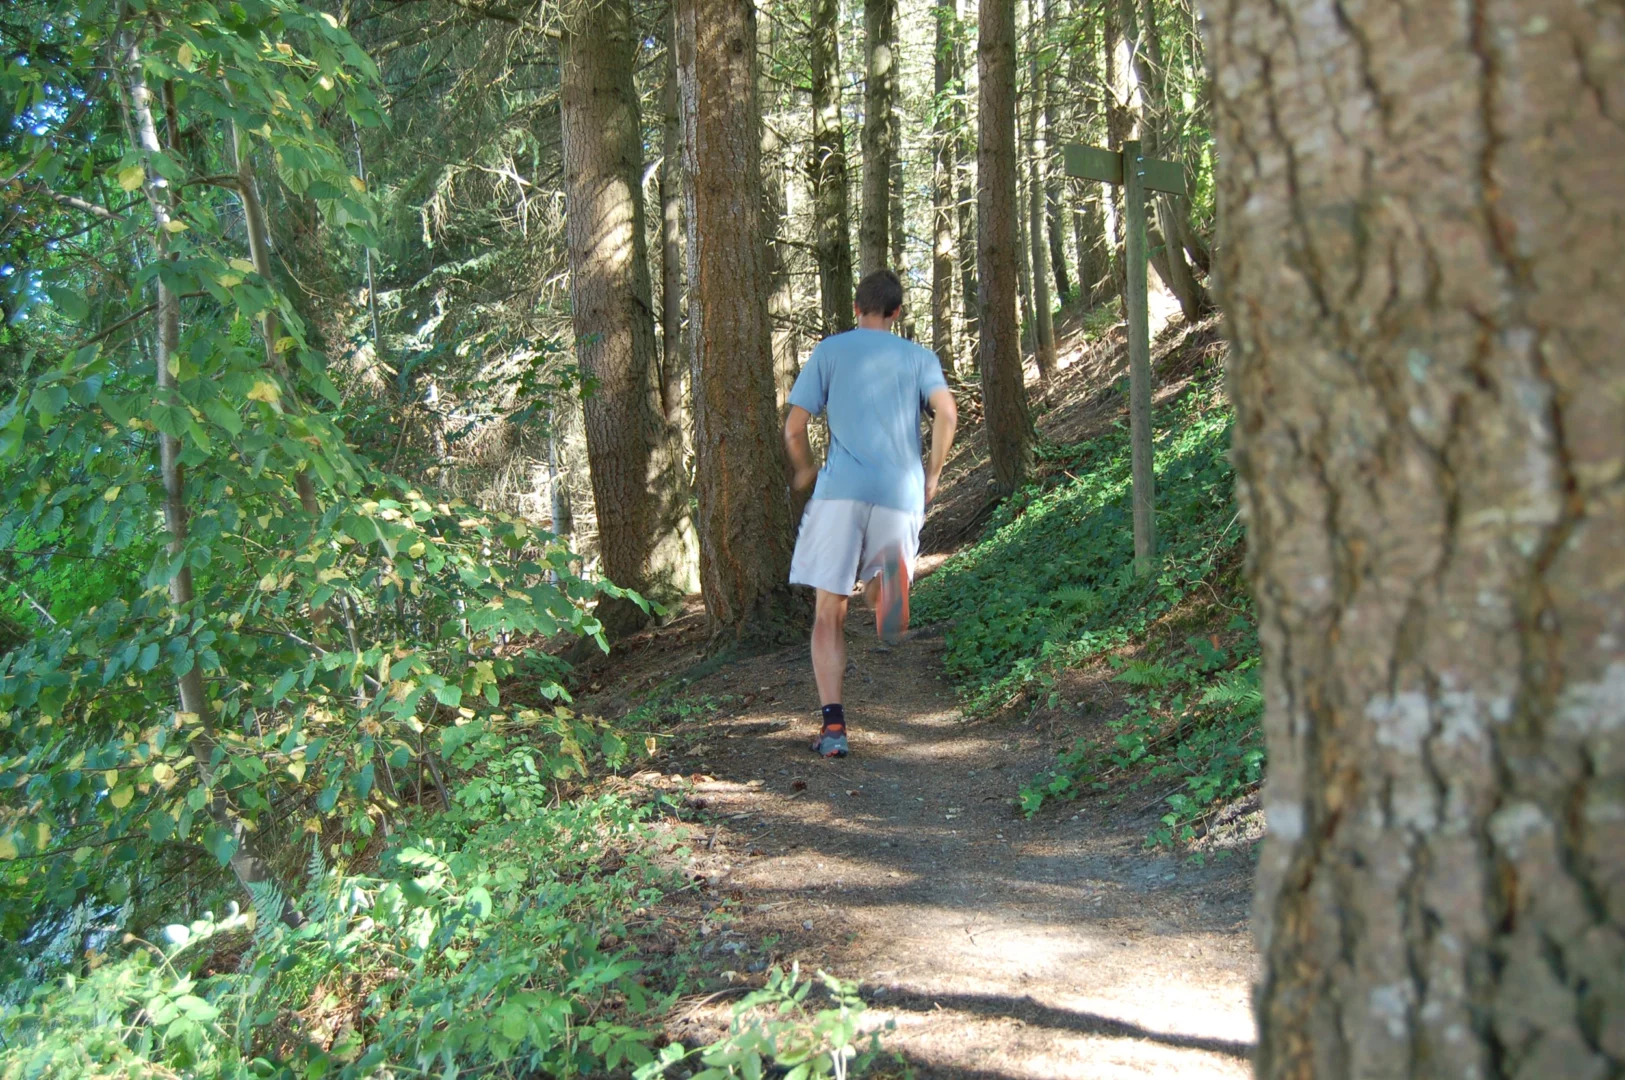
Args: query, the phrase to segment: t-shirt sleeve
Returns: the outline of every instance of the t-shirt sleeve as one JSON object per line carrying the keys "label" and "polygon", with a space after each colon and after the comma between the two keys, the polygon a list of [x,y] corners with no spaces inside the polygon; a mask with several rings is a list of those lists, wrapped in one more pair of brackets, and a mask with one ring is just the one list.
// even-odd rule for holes
{"label": "t-shirt sleeve", "polygon": [[919,397],[922,407],[926,406],[931,395],[940,389],[946,388],[947,384],[941,368],[940,360],[934,352],[921,348],[918,362],[918,383]]}
{"label": "t-shirt sleeve", "polygon": [[789,404],[801,407],[814,416],[821,414],[828,403],[828,350],[819,345],[814,350],[798,375],[787,398]]}

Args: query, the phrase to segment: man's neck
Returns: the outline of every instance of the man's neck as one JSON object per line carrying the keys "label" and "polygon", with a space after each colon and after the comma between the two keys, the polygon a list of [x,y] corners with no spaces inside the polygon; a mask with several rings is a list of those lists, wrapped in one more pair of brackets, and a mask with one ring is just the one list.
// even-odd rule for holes
{"label": "man's neck", "polygon": [[864,313],[857,316],[857,328],[868,330],[873,330],[885,332],[891,332],[892,328],[897,316],[887,316]]}

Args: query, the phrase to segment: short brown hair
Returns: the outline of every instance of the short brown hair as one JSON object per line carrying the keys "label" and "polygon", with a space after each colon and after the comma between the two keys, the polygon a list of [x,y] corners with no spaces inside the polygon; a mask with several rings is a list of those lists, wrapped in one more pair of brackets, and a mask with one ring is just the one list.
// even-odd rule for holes
{"label": "short brown hair", "polygon": [[903,299],[903,291],[897,274],[889,269],[880,269],[871,272],[860,281],[855,291],[855,303],[861,313],[889,317],[900,309]]}

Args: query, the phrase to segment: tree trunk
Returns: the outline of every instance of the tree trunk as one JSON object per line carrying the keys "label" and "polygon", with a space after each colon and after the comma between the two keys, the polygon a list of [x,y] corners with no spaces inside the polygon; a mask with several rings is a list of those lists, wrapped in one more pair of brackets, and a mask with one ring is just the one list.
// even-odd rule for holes
{"label": "tree trunk", "polygon": [[[275,883],[275,878],[246,820],[230,812],[226,793],[215,784],[217,737],[216,720],[199,657],[177,681],[178,712],[194,716],[200,733],[193,739],[209,816],[214,826],[231,836],[234,844],[228,863],[236,879],[252,896],[252,886]],[[175,152],[176,125],[172,117],[166,126],[170,146],[160,145],[141,47],[128,35],[122,44],[128,82],[127,127],[147,162],[145,192],[154,220],[154,243],[158,260],[175,260],[168,249],[169,225],[173,219],[172,190],[150,163],[158,154]],[[190,562],[186,559],[189,525],[181,442],[175,436],[160,432],[158,437],[165,531],[168,535],[167,552],[174,567],[167,587],[176,625],[211,633],[198,610]],[[156,276],[156,397],[160,402],[177,399],[177,378],[171,362],[180,348],[180,297],[162,274]],[[306,921],[286,900],[281,911],[265,913],[295,927]]]}
{"label": "tree trunk", "polygon": [[1009,494],[1024,483],[1031,461],[1031,426],[1022,371],[1016,297],[1019,254],[1017,223],[1019,217],[1015,120],[1016,91],[1015,0],[979,0],[978,89],[978,271],[981,320],[979,354],[986,435],[998,493]]}
{"label": "tree trunk", "polygon": [[[1178,146],[1170,143],[1166,87],[1167,74],[1151,0],[1144,0],[1143,17],[1136,9],[1137,0],[1122,0],[1123,20],[1130,39],[1141,43],[1133,52],[1133,67],[1139,90],[1141,132],[1148,156],[1170,157],[1177,162],[1183,158]],[[1182,231],[1176,217],[1188,214],[1188,202],[1165,194],[1153,197],[1155,228],[1152,242],[1153,257],[1161,277],[1179,301],[1184,318],[1191,323],[1213,310],[1212,298],[1190,268],[1182,242]]]}
{"label": "tree trunk", "polygon": [[[1029,171],[1028,192],[1029,196],[1028,233],[1030,244],[1032,295],[1034,318],[1035,355],[1040,378],[1046,389],[1054,380],[1057,362],[1053,322],[1053,311],[1047,263],[1045,196],[1047,184],[1046,158],[1047,146],[1043,129],[1045,116],[1043,76],[1040,65],[1039,50],[1033,47],[1029,52]],[[1040,26],[1036,0],[1028,0],[1029,36],[1035,40]]]}
{"label": "tree trunk", "polygon": [[[1120,11],[1117,4],[1107,0],[1101,24],[1103,36],[1102,59],[1102,79],[1108,149],[1119,150],[1132,134],[1132,120],[1128,106],[1129,94]],[[1106,230],[1113,288],[1126,313],[1127,297],[1126,265],[1123,252],[1124,236],[1121,185],[1103,185],[1102,212],[1107,219]]]}
{"label": "tree trunk", "polygon": [[[1065,247],[1069,210],[1061,190],[1063,174],[1052,168],[1053,160],[1047,159],[1045,165],[1046,228],[1052,269],[1057,291],[1064,304],[1072,289]],[[1042,63],[1043,106],[1046,147],[1053,151],[1054,141],[1059,138],[1060,127],[1057,108],[1059,55],[1053,39],[1055,21],[1053,5],[1056,0],[1043,0],[1043,17],[1042,22],[1044,49],[1040,58]]]}
{"label": "tree trunk", "polygon": [[859,241],[859,274],[864,275],[887,266],[891,224],[892,167],[897,154],[896,0],[863,0],[867,51],[867,68],[862,138],[863,162],[862,212]]}
{"label": "tree trunk", "polygon": [[812,133],[809,172],[813,204],[815,257],[819,275],[823,331],[827,335],[852,328],[854,283],[850,234],[846,148],[840,101],[840,75],[838,34],[839,0],[813,0],[809,48],[811,69]]}
{"label": "tree trunk", "polygon": [[680,178],[681,138],[679,124],[675,58],[672,28],[668,25],[667,71],[663,93],[662,159],[658,182],[662,213],[661,310],[663,349],[660,383],[662,416],[681,431],[684,418],[682,384],[686,363],[685,339],[682,330],[682,200]]}
{"label": "tree trunk", "polygon": [[688,233],[689,323],[694,408],[702,593],[714,623],[744,637],[782,637],[793,606],[787,584],[792,535],[785,471],[773,386],[767,298],[767,256],[761,220],[760,117],[756,78],[757,38],[752,0],[678,0],[676,11]]}
{"label": "tree trunk", "polygon": [[955,77],[957,91],[953,114],[961,134],[958,149],[959,166],[957,180],[958,230],[961,302],[963,317],[962,353],[963,363],[970,364],[978,349],[979,325],[979,290],[977,276],[978,233],[976,219],[977,197],[975,193],[976,136],[970,121],[968,95],[964,85],[966,72],[965,39],[962,23],[956,26]]}
{"label": "tree trunk", "polygon": [[957,0],[937,0],[935,13],[937,22],[933,65],[935,106],[933,182],[932,339],[932,344],[944,371],[951,377],[957,370],[953,339],[953,296],[955,250],[954,243],[955,156],[958,134],[953,128],[952,115],[947,99],[952,91],[954,50],[957,37]]}
{"label": "tree trunk", "polygon": [[[769,313],[772,341],[776,408],[782,409],[799,371],[799,354],[794,316],[794,299],[785,240],[787,224],[789,170],[783,141],[771,125],[763,124],[761,130],[763,213],[762,219],[770,272]],[[777,108],[774,82],[758,88],[758,94],[767,101],[771,112]],[[769,23],[763,52],[770,58],[776,54],[774,24]]]}
{"label": "tree trunk", "polygon": [[[1111,260],[1111,238],[1108,233],[1105,200],[1110,198],[1109,185],[1089,182],[1081,184],[1082,198],[1074,218],[1079,286],[1085,308],[1092,309],[1105,302],[1112,293]],[[1099,39],[1096,33],[1098,23],[1080,2],[1074,9],[1074,18],[1081,18],[1085,24],[1082,45],[1071,52],[1070,69],[1073,85],[1084,89],[1082,99],[1081,135],[1086,143],[1096,141],[1104,127],[1101,110],[1102,94],[1097,73],[1103,70],[1099,61]]]}
{"label": "tree trunk", "polygon": [[[693,578],[693,553],[678,431],[662,417],[647,259],[641,177],[642,135],[633,76],[635,45],[629,0],[600,0],[573,10],[562,28],[560,97],[573,325],[582,370],[598,384],[584,402],[585,429],[603,572],[612,582],[664,601],[688,592]],[[600,603],[597,615],[611,635],[620,636],[642,627],[649,617],[631,601],[608,598]]]}
{"label": "tree trunk", "polygon": [[1625,1074],[1625,528],[1625,318],[1619,178],[1625,175],[1625,11],[1617,4],[1351,5],[1325,0],[1211,8],[1222,235],[1216,270],[1235,347],[1228,377],[1237,412],[1234,447],[1263,652],[1270,774],[1256,908],[1263,968],[1257,999],[1260,1077],[1618,1077]]}

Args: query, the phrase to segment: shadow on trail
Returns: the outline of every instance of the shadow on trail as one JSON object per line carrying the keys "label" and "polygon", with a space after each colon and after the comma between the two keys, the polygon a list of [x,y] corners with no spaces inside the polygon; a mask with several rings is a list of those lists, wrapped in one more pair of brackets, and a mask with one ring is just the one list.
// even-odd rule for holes
{"label": "shadow on trail", "polygon": [[[940,1008],[991,1018],[1017,1019],[1027,1024],[1092,1036],[1141,1040],[1178,1049],[1197,1050],[1245,1060],[1252,1056],[1255,1046],[1250,1042],[1151,1030],[1136,1024],[1096,1014],[1047,1006],[1027,997],[973,993],[923,994],[905,988],[887,987],[884,997],[875,998],[872,990],[865,995],[873,1008],[923,1013],[935,1012]],[[990,1076],[1003,1074],[975,1073]]]}

